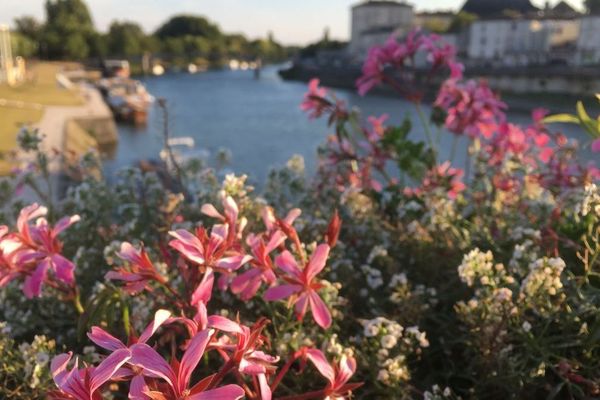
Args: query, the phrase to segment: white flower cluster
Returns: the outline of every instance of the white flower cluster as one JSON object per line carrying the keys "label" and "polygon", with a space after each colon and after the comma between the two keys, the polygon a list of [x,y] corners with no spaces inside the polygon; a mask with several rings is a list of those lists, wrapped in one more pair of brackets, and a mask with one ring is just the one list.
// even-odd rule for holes
{"label": "white flower cluster", "polygon": [[511,259],[508,264],[511,273],[515,274],[521,278],[528,273],[528,266],[536,260],[538,259],[538,255],[540,250],[538,245],[534,241],[527,239],[520,244],[515,245]]}
{"label": "white flower cluster", "polygon": [[421,204],[413,200],[403,204],[400,204],[397,209],[398,216],[401,218],[405,217],[407,214],[420,211],[422,208]]}
{"label": "white flower cluster", "polygon": [[222,189],[219,194],[221,198],[225,198],[227,196],[231,196],[237,198],[244,198],[255,189],[251,186],[246,185],[247,175],[236,176],[235,174],[227,174],[224,179],[222,183]]}
{"label": "white flower cluster", "polygon": [[576,214],[579,214],[584,217],[591,213],[595,214],[595,216],[600,217],[600,188],[595,184],[591,183],[586,185],[583,191],[580,202],[575,206],[575,210]]}
{"label": "white flower cluster", "polygon": [[388,252],[386,248],[385,247],[380,245],[375,245],[372,249],[370,253],[367,258],[367,263],[371,263],[376,259],[379,257],[386,257],[388,256]]}
{"label": "white flower cluster", "polygon": [[406,328],[394,321],[381,317],[370,320],[362,321],[364,337],[371,340],[376,339],[376,343],[379,348],[377,352],[377,364],[379,368],[377,379],[386,385],[391,386],[404,381],[408,380],[410,376],[406,358],[408,354],[419,354],[422,348],[428,347],[429,345],[425,332],[421,332],[417,326]]}
{"label": "white flower cluster", "polygon": [[365,320],[361,321],[363,326],[363,335],[368,338],[376,337],[380,335],[384,335],[389,334],[396,336],[396,340],[397,339],[401,338],[404,329],[401,325],[394,321],[392,321],[383,317],[379,317],[369,320]]}
{"label": "white flower cluster", "polygon": [[380,366],[382,368],[378,371],[377,380],[389,386],[391,386],[397,383],[409,380],[410,376],[408,368],[406,364],[406,357],[403,355],[399,355],[392,358],[386,358]]}
{"label": "white flower cluster", "polygon": [[443,391],[439,385],[433,385],[431,391],[425,391],[423,394],[423,400],[437,400],[448,399],[453,398],[452,390],[448,387],[444,387]]}
{"label": "white flower cluster", "polygon": [[510,239],[517,241],[521,241],[525,239],[536,240],[541,240],[541,231],[535,229],[518,226],[511,230],[510,235]]}
{"label": "white flower cluster", "polygon": [[25,342],[19,345],[19,351],[21,354],[22,359],[25,364],[24,370],[25,374],[24,380],[28,381],[30,388],[36,388],[41,383],[40,378],[48,371],[44,371],[49,368],[50,357],[49,353],[53,351],[55,347],[55,343],[53,340],[49,340],[44,336],[35,336],[33,342],[30,344]]}
{"label": "white flower cluster", "polygon": [[377,289],[382,286],[384,283],[381,271],[377,269],[371,267],[365,264],[360,267],[361,271],[366,275],[366,279],[368,286],[372,289]]}
{"label": "white flower cluster", "polygon": [[350,347],[346,347],[342,345],[339,341],[337,334],[333,334],[327,341],[325,344],[325,349],[327,353],[332,355],[336,357],[336,358],[340,358],[345,355],[347,357],[354,357],[354,349]]}
{"label": "white flower cluster", "polygon": [[483,285],[489,285],[495,274],[494,269],[493,256],[491,251],[483,252],[477,248],[464,255],[462,262],[458,268],[458,272],[460,279],[470,287],[472,287],[477,281]]}
{"label": "white flower cluster", "polygon": [[566,265],[564,261],[560,258],[542,258],[537,260],[530,265],[530,272],[521,284],[521,295],[531,305],[539,311],[546,311],[546,307],[550,304],[553,297],[561,294],[563,286],[561,279],[561,275]]}
{"label": "white flower cluster", "polygon": [[309,347],[315,347],[315,342],[302,330],[297,330],[292,333],[286,332],[277,343],[276,342],[274,348],[279,356],[283,357],[287,357],[290,353],[299,349],[304,346]]}

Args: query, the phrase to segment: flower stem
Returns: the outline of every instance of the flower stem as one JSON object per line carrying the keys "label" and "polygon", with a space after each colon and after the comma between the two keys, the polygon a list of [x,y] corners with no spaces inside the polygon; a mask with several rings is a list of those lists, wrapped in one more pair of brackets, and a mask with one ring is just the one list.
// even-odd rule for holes
{"label": "flower stem", "polygon": [[430,126],[427,121],[424,113],[420,104],[421,103],[414,103],[416,111],[423,126],[426,138],[431,149],[432,149],[435,163],[437,164],[437,150],[435,145],[433,141],[433,138]]}

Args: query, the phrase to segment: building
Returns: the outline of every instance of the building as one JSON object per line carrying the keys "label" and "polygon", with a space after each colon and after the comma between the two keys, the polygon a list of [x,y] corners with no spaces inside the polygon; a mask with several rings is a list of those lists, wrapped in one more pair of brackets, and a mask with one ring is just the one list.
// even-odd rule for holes
{"label": "building", "polygon": [[577,42],[576,57],[577,63],[580,65],[596,65],[600,64],[600,15],[589,15],[581,17],[580,21],[580,34]]}
{"label": "building", "polygon": [[369,49],[374,46],[383,44],[391,34],[396,33],[401,36],[406,34],[411,30],[414,25],[414,7],[408,3],[395,1],[369,0],[358,4],[352,7],[351,14],[351,39],[349,49],[350,55],[355,59],[362,60],[366,55]]}
{"label": "building", "polygon": [[460,11],[467,12],[475,15],[481,19],[497,18],[512,13],[523,15],[539,11],[536,7],[531,4],[530,0],[467,0]]}
{"label": "building", "polygon": [[[492,64],[496,66],[519,66],[552,64],[572,64],[575,57],[577,40],[580,34],[580,14],[567,3],[562,1],[552,8],[547,5],[545,9],[527,13],[519,13],[516,9],[509,11],[496,8],[487,11],[481,8],[477,8],[484,16],[472,24],[469,29],[469,40],[467,56],[471,64]],[[528,1],[518,4],[510,1],[506,3],[523,10],[529,9],[526,5]],[[466,5],[483,4],[470,0]]]}

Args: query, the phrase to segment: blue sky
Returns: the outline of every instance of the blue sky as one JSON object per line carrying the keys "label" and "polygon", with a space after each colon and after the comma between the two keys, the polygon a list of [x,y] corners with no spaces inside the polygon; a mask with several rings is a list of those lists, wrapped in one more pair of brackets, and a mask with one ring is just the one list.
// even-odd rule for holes
{"label": "blue sky", "polygon": [[[217,22],[226,32],[241,32],[251,37],[264,36],[269,29],[274,32],[276,38],[285,43],[306,43],[320,38],[325,28],[329,27],[332,38],[347,39],[349,31],[349,6],[359,0],[87,0],[86,2],[91,9],[97,28],[104,31],[113,19],[138,21],[146,31],[151,32],[169,16],[178,13],[187,13],[202,14]],[[33,15],[41,19],[44,17],[44,0],[0,0],[0,23],[11,23],[14,17],[26,14]],[[418,10],[459,8],[464,0],[411,0]],[[580,7],[584,0],[568,0],[572,5]],[[545,0],[532,0],[538,5],[543,5]]]}

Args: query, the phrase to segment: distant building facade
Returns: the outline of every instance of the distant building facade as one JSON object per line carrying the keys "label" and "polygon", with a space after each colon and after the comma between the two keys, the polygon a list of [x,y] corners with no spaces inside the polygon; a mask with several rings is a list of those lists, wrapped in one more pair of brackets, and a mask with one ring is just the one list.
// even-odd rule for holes
{"label": "distant building facade", "polygon": [[[467,57],[472,64],[489,64],[509,66],[517,66],[536,65],[552,63],[567,64],[574,64],[578,38],[580,34],[580,14],[563,0],[552,9],[548,6],[544,9],[526,13],[521,13],[516,9],[505,10],[498,14],[500,9],[495,9],[483,14],[482,18],[474,22],[469,29],[469,39]],[[522,10],[528,10],[527,2],[507,2]],[[466,4],[476,5],[483,4],[476,1],[471,1]],[[476,10],[484,11],[480,7]]]}
{"label": "distant building facade", "polygon": [[600,15],[589,15],[581,18],[580,25],[580,32],[577,44],[577,56],[576,58],[579,65],[596,65],[600,64]]}
{"label": "distant building facade", "polygon": [[414,19],[415,15],[413,6],[405,2],[391,1],[378,1],[373,0],[360,3],[352,7],[351,14],[351,39],[349,47],[349,51],[351,56],[356,59],[361,59],[365,57],[369,49],[374,46],[383,44],[392,33],[397,33],[401,36],[407,34],[414,25]]}

